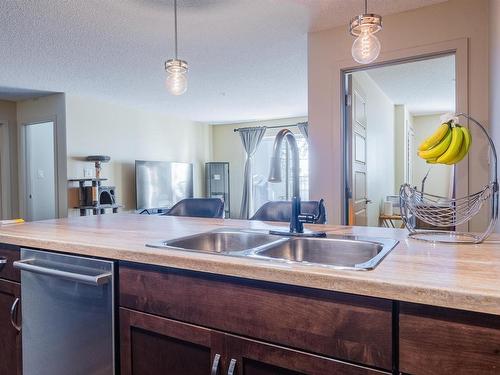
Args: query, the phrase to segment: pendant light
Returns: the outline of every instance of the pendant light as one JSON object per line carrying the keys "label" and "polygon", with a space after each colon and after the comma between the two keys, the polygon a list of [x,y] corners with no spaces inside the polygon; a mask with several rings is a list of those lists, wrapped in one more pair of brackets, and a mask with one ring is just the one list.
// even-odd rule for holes
{"label": "pendant light", "polygon": [[185,60],[178,59],[178,47],[177,6],[177,0],[174,0],[174,12],[175,44],[175,55],[173,59],[170,59],[165,62],[165,71],[167,72],[166,85],[169,92],[173,95],[179,96],[185,93],[187,89],[187,78],[188,64]]}
{"label": "pendant light", "polygon": [[353,18],[350,23],[350,34],[356,37],[351,50],[352,56],[355,61],[362,64],[368,64],[374,61],[379,56],[381,45],[378,39],[374,34],[382,29],[382,16],[375,14],[369,14],[367,11],[367,0],[365,0],[365,4],[364,13]]}

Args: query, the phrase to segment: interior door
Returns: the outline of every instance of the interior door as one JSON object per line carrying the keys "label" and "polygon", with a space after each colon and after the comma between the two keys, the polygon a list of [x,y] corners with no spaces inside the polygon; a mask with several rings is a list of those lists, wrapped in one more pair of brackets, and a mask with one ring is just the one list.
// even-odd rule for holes
{"label": "interior door", "polygon": [[346,102],[347,132],[348,151],[350,159],[350,171],[348,171],[348,221],[349,225],[367,226],[367,204],[371,202],[367,197],[367,128],[366,97],[351,75],[347,75],[347,98]]}
{"label": "interior door", "polygon": [[26,125],[25,130],[26,170],[26,218],[30,221],[49,219],[56,217],[56,192],[55,159],[54,122],[45,122]]}

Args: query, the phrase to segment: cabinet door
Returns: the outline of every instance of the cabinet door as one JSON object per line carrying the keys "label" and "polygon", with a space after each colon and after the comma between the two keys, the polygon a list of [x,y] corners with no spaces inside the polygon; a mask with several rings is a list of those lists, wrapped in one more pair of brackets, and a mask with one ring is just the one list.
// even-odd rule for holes
{"label": "cabinet door", "polygon": [[[5,375],[21,375],[21,334],[14,327],[11,322],[11,309],[16,299],[20,297],[20,284],[13,282],[4,280],[0,280],[0,374]],[[16,323],[20,320],[20,307],[15,308],[13,318]]]}
{"label": "cabinet door", "polygon": [[405,373],[423,375],[446,374],[460,375],[479,374],[484,375],[488,374],[495,375],[500,374],[500,317],[496,315],[485,314],[444,308],[406,303],[400,303],[399,328],[399,346],[400,350],[399,369]]}
{"label": "cabinet door", "polygon": [[148,314],[120,308],[121,375],[198,375],[221,374],[222,363],[223,335],[208,329]]}
{"label": "cabinet door", "polygon": [[328,358],[274,345],[261,342],[232,335],[225,335],[227,372],[224,372],[230,375],[322,375],[328,374],[331,375],[337,374],[342,375],[361,375],[388,374],[387,372],[379,371]]}

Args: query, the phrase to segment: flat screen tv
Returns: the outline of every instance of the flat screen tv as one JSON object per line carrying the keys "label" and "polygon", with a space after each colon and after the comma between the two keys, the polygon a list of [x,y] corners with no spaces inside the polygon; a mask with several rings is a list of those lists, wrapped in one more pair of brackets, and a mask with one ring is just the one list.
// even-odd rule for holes
{"label": "flat screen tv", "polygon": [[135,160],[135,167],[136,193],[136,207],[138,210],[151,209],[166,209],[171,208],[174,204],[183,199],[193,197],[193,166],[191,163],[151,161]]}

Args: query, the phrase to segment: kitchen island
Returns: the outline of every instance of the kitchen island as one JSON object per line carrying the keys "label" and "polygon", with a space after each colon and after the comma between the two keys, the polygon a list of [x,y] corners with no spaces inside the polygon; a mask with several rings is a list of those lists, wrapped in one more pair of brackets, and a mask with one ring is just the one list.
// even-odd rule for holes
{"label": "kitchen island", "polygon": [[[20,247],[25,247],[116,260],[119,265],[120,343],[121,374],[173,373],[168,360],[151,362],[152,358],[165,350],[175,350],[180,357],[200,358],[189,361],[194,367],[189,373],[206,373],[207,368],[229,374],[232,366],[238,374],[355,373],[500,373],[500,237],[495,235],[480,245],[431,244],[408,239],[406,230],[322,225],[314,227],[330,234],[345,234],[396,239],[401,241],[373,271],[336,270],[326,267],[276,262],[214,254],[145,247],[146,243],[172,239],[220,228],[239,228],[265,230],[287,225],[245,221],[118,214],[106,216],[61,219],[7,226],[0,229],[1,255],[12,261]],[[20,279],[8,261],[0,273],[8,284],[0,292],[14,296],[20,294],[13,284]],[[8,307],[0,303],[0,325],[5,314],[1,310]],[[179,345],[179,341],[193,345]]]}

